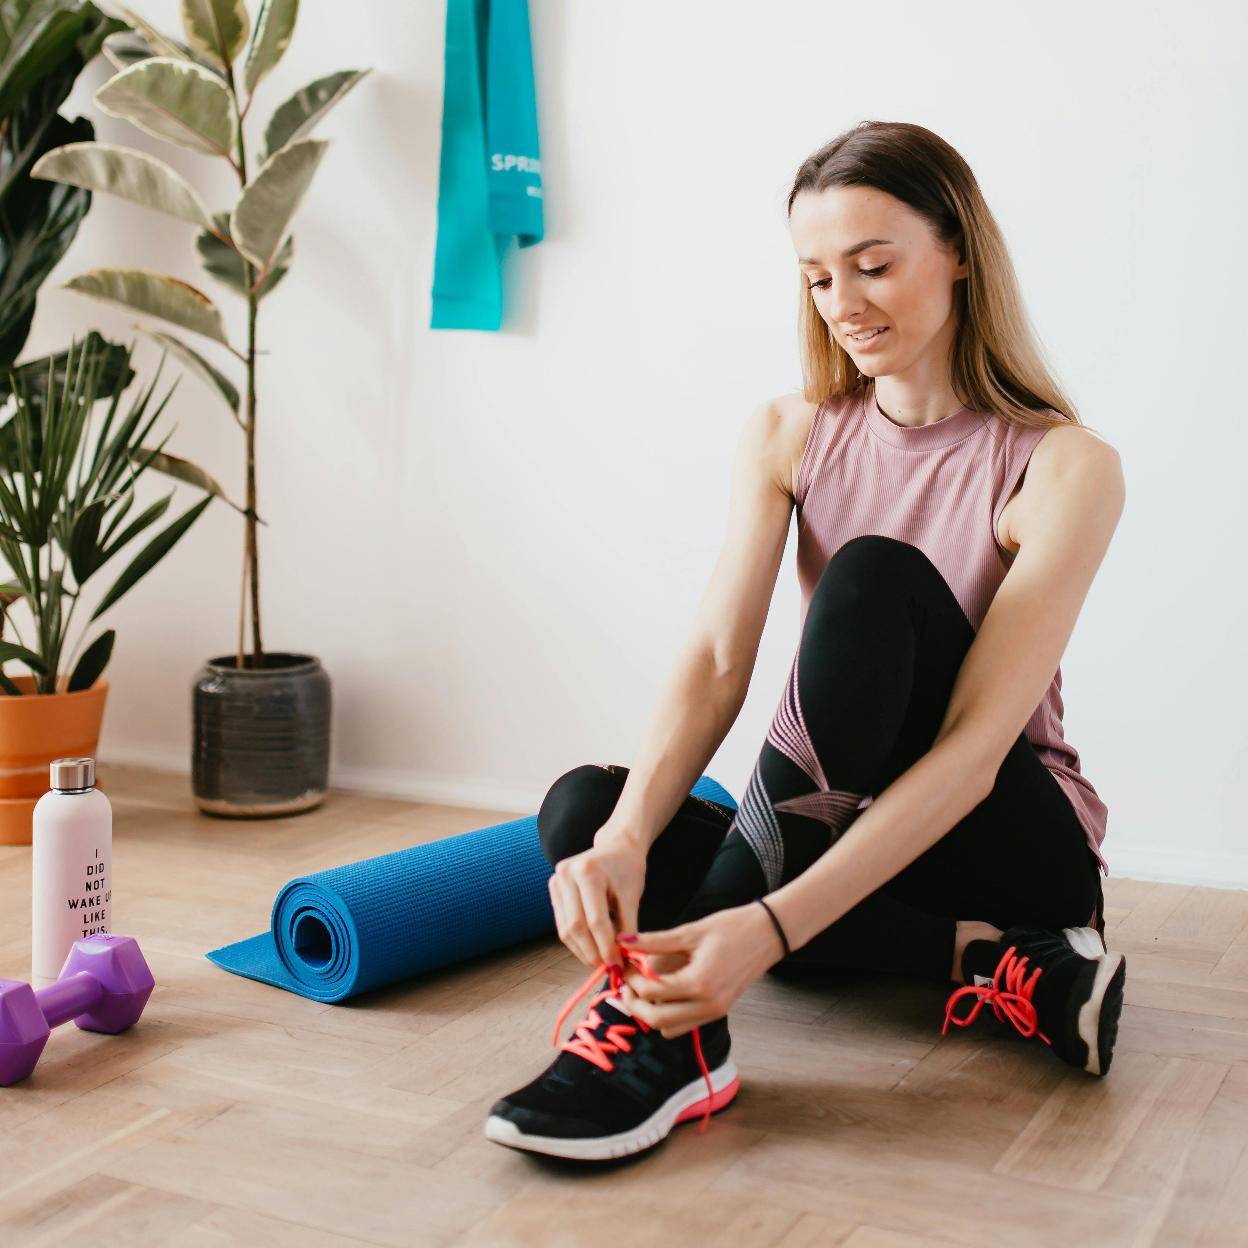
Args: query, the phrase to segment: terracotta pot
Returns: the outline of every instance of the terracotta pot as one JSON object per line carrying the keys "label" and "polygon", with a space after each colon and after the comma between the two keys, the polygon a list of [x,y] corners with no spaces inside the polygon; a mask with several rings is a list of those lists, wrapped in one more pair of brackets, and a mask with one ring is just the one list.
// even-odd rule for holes
{"label": "terracotta pot", "polygon": [[56,758],[96,756],[109,682],[101,675],[90,688],[72,693],[36,694],[34,676],[19,675],[10,678],[22,691],[22,697],[0,693],[0,844],[30,845],[32,838],[32,815],[35,804],[49,788],[50,763]]}

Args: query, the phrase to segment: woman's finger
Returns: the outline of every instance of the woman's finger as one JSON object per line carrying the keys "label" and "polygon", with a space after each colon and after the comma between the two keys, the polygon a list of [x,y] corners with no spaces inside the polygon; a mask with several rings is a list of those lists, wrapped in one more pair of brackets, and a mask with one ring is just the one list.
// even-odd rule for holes
{"label": "woman's finger", "polygon": [[560,872],[557,866],[556,873],[551,878],[551,888],[558,898],[558,904],[555,908],[557,932],[560,939],[583,964],[592,967],[597,965],[592,945],[588,941],[584,914],[582,909],[579,891],[567,872]]}
{"label": "woman's finger", "polygon": [[618,933],[631,933],[635,931],[638,923],[639,895],[632,895],[626,898],[618,895],[614,898],[617,908]]}
{"label": "woman's finger", "polygon": [[616,947],[615,930],[606,903],[606,895],[596,879],[582,877],[579,881],[581,902],[590,933],[590,940],[595,947],[597,960],[594,965],[603,962],[610,964],[617,962],[619,957]]}
{"label": "woman's finger", "polygon": [[690,924],[683,924],[663,931],[637,933],[635,938],[624,942],[629,948],[648,953],[667,953],[688,952],[695,934],[688,930]]}
{"label": "woman's finger", "polygon": [[637,995],[648,1001],[685,1001],[697,995],[692,986],[691,964],[688,963],[683,967],[661,975],[658,979],[652,979],[633,969],[625,974],[629,985]]}
{"label": "woman's finger", "polygon": [[635,1013],[650,1027],[660,1031],[664,1038],[673,1039],[716,1016],[706,1001],[694,1001],[678,1003],[657,1003],[645,1001]]}

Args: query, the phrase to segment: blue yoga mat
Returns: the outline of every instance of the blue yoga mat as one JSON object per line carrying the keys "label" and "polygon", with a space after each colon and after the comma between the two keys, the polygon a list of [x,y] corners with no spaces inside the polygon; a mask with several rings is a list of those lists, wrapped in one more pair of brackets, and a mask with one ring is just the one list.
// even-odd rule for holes
{"label": "blue yoga mat", "polygon": [[[556,931],[547,882],[554,871],[541,852],[536,814],[293,879],[280,888],[272,909],[270,930],[205,954],[222,969],[320,1001],[333,1002]],[[690,793],[737,809],[733,797],[709,776],[701,776]]]}

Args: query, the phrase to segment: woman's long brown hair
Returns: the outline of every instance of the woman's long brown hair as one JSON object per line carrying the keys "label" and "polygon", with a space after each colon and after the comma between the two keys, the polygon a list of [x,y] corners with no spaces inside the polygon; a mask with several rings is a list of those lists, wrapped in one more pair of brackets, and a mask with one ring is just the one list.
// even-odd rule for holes
{"label": "woman's long brown hair", "polygon": [[[1023,304],[1004,239],[968,164],[952,146],[923,126],[899,122],[864,121],[830,141],[801,163],[788,198],[788,214],[798,193],[835,187],[870,186],[894,196],[925,219],[941,242],[958,248],[967,265],[967,276],[954,284],[957,329],[952,349],[950,380],[954,391],[974,410],[992,411],[1013,422],[1034,427],[1083,422],[1047,366]],[[857,392],[868,381],[819,315],[805,277],[799,274],[799,330],[805,399],[817,402]]]}

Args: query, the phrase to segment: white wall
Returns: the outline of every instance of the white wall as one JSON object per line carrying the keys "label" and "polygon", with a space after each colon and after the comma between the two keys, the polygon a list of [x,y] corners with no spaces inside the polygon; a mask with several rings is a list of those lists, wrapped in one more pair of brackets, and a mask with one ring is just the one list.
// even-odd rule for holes
{"label": "white wall", "polygon": [[[443,802],[532,811],[557,775],[584,761],[630,761],[656,695],[690,623],[721,542],[733,445],[745,415],[760,400],[799,386],[792,253],[782,205],[800,159],[845,127],[865,118],[917,121],[941,133],[969,159],[1005,232],[1038,335],[1086,420],[1121,450],[1128,480],[1127,509],[1063,661],[1068,737],[1112,811],[1104,850],[1114,874],[1248,887],[1243,558],[1237,542],[1246,440],[1242,355],[1245,11],[1237,5],[901,3],[880,11],[815,2],[579,4],[531,0],[548,238],[507,258],[506,332],[429,331],[443,71],[444,3],[341,5],[309,0],[288,55],[256,104],[258,123],[295,87],[333,69],[371,65],[375,71],[322,126],[331,146],[297,225],[295,268],[263,308],[259,452],[264,646],[319,654],[335,681],[332,784]],[[237,514],[215,503],[168,560],[107,617],[119,629],[100,756],[189,770],[190,685],[203,658],[234,651],[243,533]],[[91,265],[144,264],[205,285],[225,308],[236,342],[245,336],[241,304],[198,271],[189,228],[101,195],[41,300],[27,355],[58,348],[89,327],[124,336],[131,319],[56,286]],[[747,706],[708,771],[740,796],[766,731],[798,636],[792,533]],[[185,379],[168,410],[179,425],[169,449],[203,463],[240,499],[244,466],[239,432],[193,378]],[[95,110],[90,94],[111,72],[97,60],[69,102],[95,118],[99,137],[159,153],[193,179],[217,209],[232,202],[227,174]],[[176,32],[176,0],[139,0],[146,17]],[[138,358],[145,377],[157,353],[141,339]]]}

